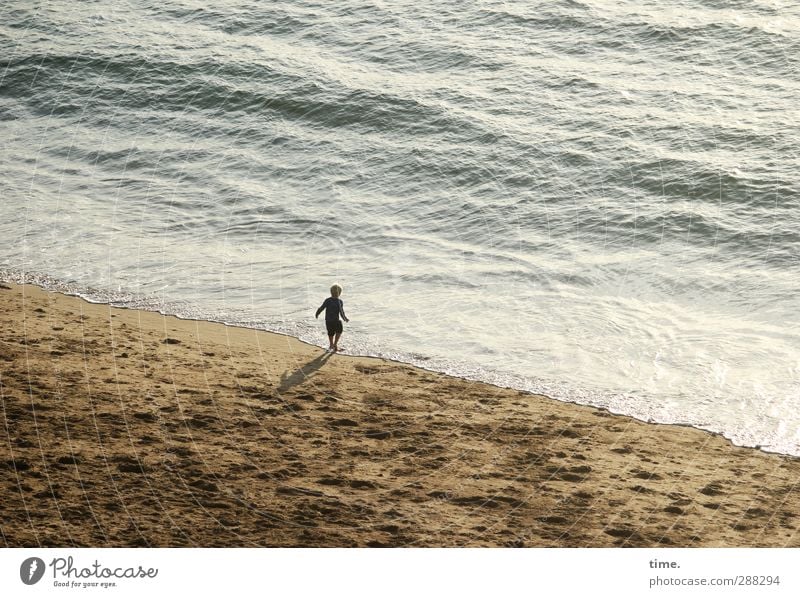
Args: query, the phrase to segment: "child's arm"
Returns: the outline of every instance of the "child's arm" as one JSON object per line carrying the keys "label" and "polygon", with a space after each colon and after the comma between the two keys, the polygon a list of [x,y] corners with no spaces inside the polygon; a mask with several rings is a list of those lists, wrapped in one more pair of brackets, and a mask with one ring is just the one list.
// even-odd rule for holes
{"label": "child's arm", "polygon": [[318,318],[319,314],[325,309],[327,303],[327,299],[326,299],[316,312],[315,317],[316,318]]}
{"label": "child's arm", "polygon": [[343,306],[343,301],[340,300],[340,311],[341,315],[345,322],[349,322],[349,320],[345,314]]}

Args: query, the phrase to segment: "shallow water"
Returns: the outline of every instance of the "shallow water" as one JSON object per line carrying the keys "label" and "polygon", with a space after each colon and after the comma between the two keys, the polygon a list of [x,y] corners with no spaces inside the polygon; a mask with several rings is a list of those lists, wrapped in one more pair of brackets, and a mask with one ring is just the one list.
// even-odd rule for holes
{"label": "shallow water", "polygon": [[800,345],[797,272],[800,251],[798,151],[800,8],[788,2],[470,2],[319,2],[99,2],[6,2],[0,12],[0,168],[0,266],[8,279],[22,276],[98,300],[281,331],[321,345],[327,340],[313,313],[337,280],[351,322],[343,339],[349,352],[398,358],[441,371],[609,408],[647,420],[688,424],[718,431],[740,444],[800,455]]}

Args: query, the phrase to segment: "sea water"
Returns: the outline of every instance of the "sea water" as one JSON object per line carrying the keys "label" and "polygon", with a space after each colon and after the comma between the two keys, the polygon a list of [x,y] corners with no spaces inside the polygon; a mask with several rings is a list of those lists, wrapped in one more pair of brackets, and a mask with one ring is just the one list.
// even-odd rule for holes
{"label": "sea water", "polygon": [[88,299],[277,331],[326,346],[323,325],[312,317],[333,282],[341,283],[348,323],[342,342],[348,353],[385,356],[471,379],[529,390],[658,422],[688,424],[722,433],[736,443],[800,456],[800,347],[798,281],[800,246],[800,6],[784,0],[385,1],[99,0],[89,2],[5,0],[0,8],[0,263],[3,277],[82,295]]}

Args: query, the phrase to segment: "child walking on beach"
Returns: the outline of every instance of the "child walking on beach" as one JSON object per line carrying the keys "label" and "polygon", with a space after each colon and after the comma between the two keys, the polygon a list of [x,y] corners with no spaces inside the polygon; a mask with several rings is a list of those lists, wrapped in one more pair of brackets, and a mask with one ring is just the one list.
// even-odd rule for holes
{"label": "child walking on beach", "polygon": [[330,289],[331,296],[326,299],[316,312],[315,318],[324,310],[326,311],[325,319],[327,331],[329,339],[329,351],[335,352],[339,351],[338,344],[339,339],[343,331],[343,325],[339,318],[340,314],[346,323],[350,321],[346,316],[343,307],[343,301],[339,298],[343,289],[338,284],[334,284]]}

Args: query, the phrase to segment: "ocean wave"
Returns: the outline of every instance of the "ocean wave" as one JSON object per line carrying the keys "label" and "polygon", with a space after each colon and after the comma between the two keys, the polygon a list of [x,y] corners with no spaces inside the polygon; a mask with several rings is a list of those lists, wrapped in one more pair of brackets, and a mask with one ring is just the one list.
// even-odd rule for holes
{"label": "ocean wave", "polygon": [[[710,168],[708,163],[689,159],[665,158],[655,161],[648,161],[630,164],[625,167],[635,190],[640,190],[655,198],[686,200],[700,200],[715,204],[720,203],[756,206],[773,205],[775,201],[775,195],[793,195],[794,181],[787,178],[782,178],[773,174],[768,178],[762,173],[745,171],[732,168]],[[607,176],[607,181],[620,180],[622,176],[621,172]]]}
{"label": "ocean wave", "polygon": [[477,138],[492,132],[480,128],[474,120],[464,118],[437,104],[395,92],[343,87],[336,81],[317,81],[266,65],[249,66],[211,61],[182,62],[142,55],[121,55],[98,57],[47,54],[22,57],[5,61],[6,73],[1,95],[23,99],[38,113],[68,115],[82,113],[90,122],[94,112],[154,111],[171,112],[202,111],[208,115],[234,117],[245,114],[268,120],[282,119],[333,129],[342,127],[381,132],[403,131],[410,135],[447,134]]}

